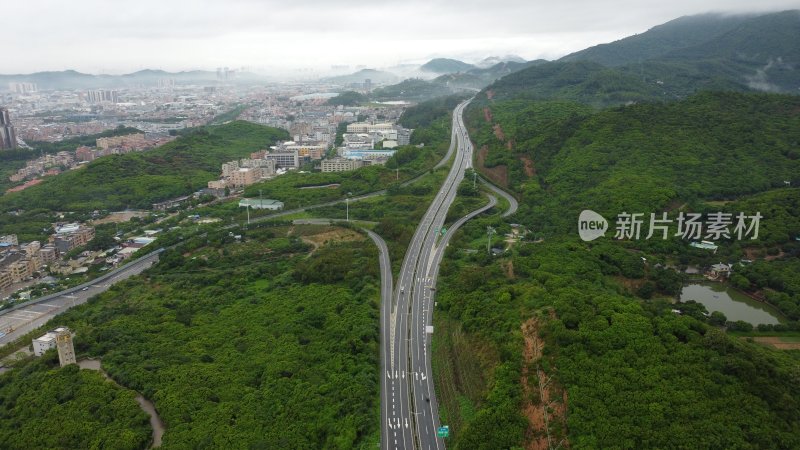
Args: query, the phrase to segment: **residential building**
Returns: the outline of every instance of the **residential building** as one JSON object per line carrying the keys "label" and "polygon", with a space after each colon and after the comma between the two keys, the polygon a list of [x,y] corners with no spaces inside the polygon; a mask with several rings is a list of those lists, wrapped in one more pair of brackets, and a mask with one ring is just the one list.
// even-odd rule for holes
{"label": "residential building", "polygon": [[8,285],[20,282],[33,275],[33,272],[37,269],[35,261],[24,253],[15,251],[6,253],[0,260],[0,272],[4,273],[10,283],[6,282]]}
{"label": "residential building", "polygon": [[260,168],[265,169],[265,172],[269,175],[274,174],[275,170],[275,160],[259,159],[243,159],[239,161],[239,166],[245,168]]}
{"label": "residential building", "polygon": [[57,260],[58,258],[58,252],[55,246],[51,244],[47,244],[39,250],[39,257],[43,265],[44,264],[48,264]]}
{"label": "residential building", "polygon": [[729,276],[732,271],[732,265],[723,263],[721,263],[712,265],[707,275],[709,278],[716,279]]}
{"label": "residential building", "polygon": [[307,157],[313,160],[317,160],[322,159],[327,150],[327,146],[317,143],[298,143],[294,141],[288,141],[280,145],[276,150],[283,152],[297,151],[299,157]]}
{"label": "residential building", "polygon": [[0,236],[0,244],[7,244],[15,246],[19,245],[18,244],[18,240],[17,235],[13,234],[9,235]]}
{"label": "residential building", "polygon": [[401,127],[397,127],[397,141],[399,146],[408,145],[410,144],[410,140],[411,136],[413,130]]}
{"label": "residential building", "polygon": [[10,273],[6,271],[0,271],[0,289],[4,289],[10,287],[13,283]]}
{"label": "residential building", "polygon": [[37,92],[38,90],[37,84],[33,83],[23,82],[9,82],[8,86],[10,91],[19,94],[27,94]]}
{"label": "residential building", "polygon": [[321,162],[321,169],[323,173],[334,172],[340,172],[351,171],[363,167],[363,162],[360,160],[355,160],[344,158],[335,158],[333,159],[326,159]]}
{"label": "residential building", "polygon": [[347,125],[346,133],[367,133],[375,131],[389,131],[394,129],[394,125],[391,123],[383,123],[371,124],[363,122],[356,122]]}
{"label": "residential building", "polygon": [[208,189],[217,190],[224,190],[227,186],[228,188],[228,182],[224,179],[220,180],[215,180],[209,181],[207,185]]}
{"label": "residential building", "polygon": [[95,231],[93,227],[73,223],[73,224],[56,225],[56,234],[51,236],[50,243],[62,254],[66,253],[73,249],[85,245],[95,237]]}
{"label": "residential building", "polygon": [[250,159],[263,159],[266,154],[267,154],[267,150],[259,150],[259,151],[251,153],[250,155]]}
{"label": "residential building", "polygon": [[264,158],[268,160],[275,160],[275,166],[279,168],[300,168],[300,159],[299,154],[297,150],[293,150],[291,151],[272,151],[266,154]]}
{"label": "residential building", "polygon": [[99,90],[91,90],[86,93],[85,97],[88,103],[103,103],[107,102],[114,103],[118,103],[118,95],[117,91],[113,90]]}
{"label": "residential building", "polygon": [[0,150],[9,149],[15,149],[17,146],[16,134],[14,126],[11,123],[10,116],[7,108],[0,107]]}
{"label": "residential building", "polygon": [[110,148],[127,146],[132,147],[142,146],[146,145],[145,135],[142,133],[135,133],[127,135],[110,137],[97,138],[96,142],[96,146],[101,149],[106,150]]}
{"label": "residential building", "polygon": [[80,161],[92,161],[96,156],[94,151],[90,148],[85,146],[77,147],[75,154],[75,158]]}
{"label": "residential building", "polygon": [[208,181],[207,188],[217,190],[229,187],[234,187],[239,188],[253,184],[263,179],[268,178],[274,175],[276,170],[276,161],[271,159],[240,159],[242,160],[226,162],[222,166],[222,180]]}
{"label": "residential building", "polygon": [[230,162],[222,164],[222,175],[224,178],[228,178],[232,176],[239,168],[239,161],[230,161]]}
{"label": "residential building", "polygon": [[239,168],[230,178],[230,184],[234,187],[238,188],[248,186],[257,182],[266,177],[265,170],[262,168],[255,167],[257,168]]}
{"label": "residential building", "polygon": [[48,350],[56,348],[56,331],[50,331],[39,337],[32,340],[33,351],[35,356],[41,356]]}

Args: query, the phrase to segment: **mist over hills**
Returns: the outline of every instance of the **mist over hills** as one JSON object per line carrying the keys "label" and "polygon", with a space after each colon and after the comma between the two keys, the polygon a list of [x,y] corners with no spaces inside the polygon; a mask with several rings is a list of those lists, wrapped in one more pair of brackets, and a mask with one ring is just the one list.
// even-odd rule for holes
{"label": "mist over hills", "polygon": [[[73,70],[38,72],[30,74],[22,74],[0,75],[0,90],[5,90],[10,82],[25,82],[37,84],[39,90],[118,88],[141,86],[154,86],[163,80],[171,80],[180,85],[216,83],[220,81],[215,71],[205,71],[199,70],[175,72],[170,72],[159,70],[146,69],[128,74],[118,75],[96,75],[83,73]],[[237,72],[234,77],[229,77],[225,81],[231,83],[247,83],[264,80],[265,77],[245,72]]]}
{"label": "mist over hills", "polygon": [[707,15],[683,17],[654,28],[642,34],[577,52],[558,60],[523,69],[502,78],[486,89],[501,98],[519,97],[535,99],[561,98],[601,105],[653,99],[664,100],[682,98],[700,90],[762,91],[800,93],[800,11],[795,10],[759,15],[737,16]]}
{"label": "mist over hills", "polygon": [[419,67],[422,72],[431,72],[441,74],[460,72],[465,72],[471,69],[475,68],[475,66],[458,60],[445,58],[435,58]]}
{"label": "mist over hills", "polygon": [[363,69],[351,74],[323,78],[323,81],[340,84],[362,83],[368,79],[372,82],[382,84],[395,83],[400,81],[400,77],[393,73],[387,71],[372,69]]}

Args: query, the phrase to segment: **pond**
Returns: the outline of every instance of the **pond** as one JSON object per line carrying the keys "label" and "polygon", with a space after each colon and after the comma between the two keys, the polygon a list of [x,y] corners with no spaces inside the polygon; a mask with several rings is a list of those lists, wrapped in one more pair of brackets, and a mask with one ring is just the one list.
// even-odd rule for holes
{"label": "pond", "polygon": [[709,312],[720,311],[727,317],[728,321],[745,321],[755,326],[759,324],[777,324],[786,322],[782,315],[776,308],[753,299],[742,293],[724,284],[718,283],[704,283],[700,284],[691,284],[684,286],[680,296],[681,301],[694,300],[704,305]]}

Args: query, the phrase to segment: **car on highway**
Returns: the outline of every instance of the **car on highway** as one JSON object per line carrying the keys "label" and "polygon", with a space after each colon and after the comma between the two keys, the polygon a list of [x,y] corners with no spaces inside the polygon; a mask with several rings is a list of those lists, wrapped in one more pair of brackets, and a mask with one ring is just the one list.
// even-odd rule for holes
{"label": "car on highway", "polygon": [[83,291],[86,291],[90,288],[87,287],[82,288],[84,289],[80,289]]}

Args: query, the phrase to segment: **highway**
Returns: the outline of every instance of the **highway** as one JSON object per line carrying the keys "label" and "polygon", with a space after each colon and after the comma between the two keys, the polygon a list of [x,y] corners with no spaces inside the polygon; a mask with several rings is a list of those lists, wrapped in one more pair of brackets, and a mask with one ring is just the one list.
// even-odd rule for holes
{"label": "highway", "polygon": [[83,285],[35,300],[11,309],[0,311],[0,332],[4,333],[0,338],[0,346],[4,346],[27,333],[36,329],[47,323],[50,319],[74,306],[85,303],[88,299],[109,289],[113,284],[138,274],[150,267],[158,261],[159,252],[154,252],[115,271]]}
{"label": "highway", "polygon": [[513,214],[517,211],[519,205],[516,199],[512,196],[486,180],[481,177],[481,181],[486,187],[505,199],[509,202],[509,208],[501,216],[505,218]]}
{"label": "highway", "polygon": [[[433,301],[438,266],[448,239],[447,235],[439,242],[448,209],[454,200],[465,170],[471,166],[473,150],[463,122],[463,111],[469,100],[458,105],[454,110],[451,149],[456,152],[452,167],[441,189],[421,220],[403,260],[389,315],[388,332],[382,332],[382,354],[386,355],[382,367],[382,449],[445,449],[444,439],[437,437],[437,430],[440,426],[437,401],[432,378],[430,349]],[[496,204],[496,198],[490,197],[490,204],[462,219],[461,223]]]}

